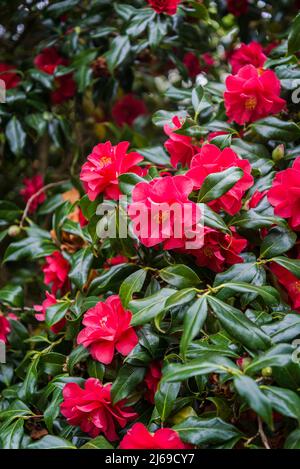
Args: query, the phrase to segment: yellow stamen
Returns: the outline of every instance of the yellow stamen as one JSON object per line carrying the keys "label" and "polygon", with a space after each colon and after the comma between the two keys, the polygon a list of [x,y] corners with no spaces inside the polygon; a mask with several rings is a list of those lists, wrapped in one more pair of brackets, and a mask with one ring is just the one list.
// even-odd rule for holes
{"label": "yellow stamen", "polygon": [[245,108],[250,111],[252,111],[256,108],[257,104],[257,100],[255,96],[254,96],[247,98],[245,102]]}

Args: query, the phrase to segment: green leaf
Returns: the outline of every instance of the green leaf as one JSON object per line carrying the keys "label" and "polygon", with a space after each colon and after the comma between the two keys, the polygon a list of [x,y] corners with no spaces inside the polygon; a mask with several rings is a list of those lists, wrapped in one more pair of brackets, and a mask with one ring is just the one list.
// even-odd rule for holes
{"label": "green leaf", "polygon": [[144,158],[152,163],[163,166],[169,166],[170,164],[170,159],[164,150],[161,146],[154,146],[156,147],[152,147],[140,149],[138,151]]}
{"label": "green leaf", "polygon": [[70,302],[60,301],[55,304],[51,306],[49,306],[46,310],[46,322],[49,327],[50,327],[57,323],[62,319],[64,318],[70,306]]}
{"label": "green leaf", "polygon": [[177,306],[181,306],[193,300],[196,295],[196,293],[195,289],[191,288],[187,288],[182,290],[178,291],[169,297],[165,304],[165,308],[169,308]]}
{"label": "green leaf", "polygon": [[18,261],[24,258],[31,258],[35,259],[40,257],[44,257],[53,253],[57,249],[55,245],[54,245],[48,232],[43,230],[39,228],[35,225],[33,225],[25,229],[28,235],[28,237],[16,242],[11,243],[8,247],[5,253],[3,262],[7,262]]}
{"label": "green leaf", "polygon": [[73,255],[71,259],[71,269],[69,275],[70,280],[74,283],[77,288],[82,289],[85,285],[87,281],[89,273],[93,260],[93,254],[90,248],[85,248],[80,250]]}
{"label": "green leaf", "polygon": [[209,202],[213,200],[217,199],[223,195],[231,189],[243,176],[243,170],[239,168],[235,167],[231,167],[226,170],[221,172],[211,174],[206,177],[201,186],[198,197],[198,202]]}
{"label": "green leaf", "polygon": [[140,292],[144,284],[146,277],[147,273],[144,269],[140,269],[132,274],[124,280],[120,287],[119,294],[121,300],[124,308],[127,308],[128,304],[131,300],[134,293]]}
{"label": "green leaf", "polygon": [[163,288],[156,293],[146,298],[137,300],[132,300],[129,304],[129,310],[133,312],[133,317],[131,321],[131,325],[136,326],[145,324],[150,321],[163,311],[164,311],[166,301],[171,295],[175,293],[175,289]]}
{"label": "green leaf", "polygon": [[113,401],[113,404],[115,404],[121,400],[127,398],[131,392],[135,390],[138,384],[143,381],[145,373],[145,368],[137,367],[132,367],[127,365],[123,365],[120,369],[117,376],[112,385],[111,389],[111,393]]}
{"label": "green leaf", "polygon": [[276,257],[271,260],[285,268],[291,272],[298,278],[300,278],[300,260],[298,259],[292,259],[285,257]]}
{"label": "green leaf", "polygon": [[42,113],[33,113],[31,114],[30,114],[25,117],[25,121],[28,126],[35,130],[38,137],[42,137],[45,132],[47,128],[47,122],[44,118]]}
{"label": "green leaf", "polygon": [[[252,285],[242,282],[229,282],[218,286],[225,288],[227,293],[230,290],[240,293],[254,293],[262,297],[266,305],[278,305],[280,301],[280,296],[278,291],[274,288],[270,286],[258,286]],[[222,290],[217,296],[218,298],[222,298]]]}
{"label": "green leaf", "polygon": [[287,314],[282,320],[278,321],[262,326],[262,329],[272,338],[272,342],[275,343],[289,342],[300,334],[300,319],[299,314]]}
{"label": "green leaf", "polygon": [[171,382],[182,381],[197,376],[204,375],[212,373],[233,373],[239,370],[237,366],[233,362],[227,358],[214,353],[207,353],[202,356],[187,363],[183,364],[176,364],[170,365],[167,371],[166,375],[163,376],[163,381],[167,381]]}
{"label": "green leaf", "polygon": [[[130,22],[129,26],[127,27],[126,32],[129,36],[136,37],[143,33],[147,27],[150,21],[154,18],[155,14],[153,10],[150,8],[144,8],[139,10],[138,10],[137,14],[135,14]],[[153,22],[151,25],[152,26]]]}
{"label": "green leaf", "polygon": [[288,435],[284,445],[284,449],[300,449],[300,429],[298,428]]}
{"label": "green leaf", "polygon": [[19,449],[24,433],[24,420],[22,419],[16,419],[16,420],[4,429],[1,432],[0,439],[2,443],[2,449]]}
{"label": "green leaf", "polygon": [[89,351],[82,345],[78,345],[80,346],[75,347],[72,351],[68,357],[67,362],[68,372],[72,375],[75,365],[85,360],[89,355]]}
{"label": "green leaf", "polygon": [[60,412],[60,405],[63,400],[61,389],[55,389],[50,403],[44,412],[44,420],[48,430],[51,432],[53,431],[53,425],[54,421],[58,416]]}
{"label": "green leaf", "polygon": [[288,38],[288,53],[291,54],[298,53],[300,49],[300,12],[293,21],[290,32]]}
{"label": "green leaf", "polygon": [[67,11],[74,8],[79,2],[81,0],[64,0],[56,2],[54,4],[50,4],[47,8],[47,12],[50,12],[53,16],[57,17],[61,15]]}
{"label": "green leaf", "polygon": [[192,90],[192,104],[194,109],[195,115],[195,120],[196,120],[200,112],[201,108],[201,104],[204,94],[203,86],[199,85],[197,87]]}
{"label": "green leaf", "polygon": [[120,65],[126,60],[131,50],[130,42],[128,36],[118,36],[113,39],[109,50],[106,54],[106,59],[108,67],[111,72]]}
{"label": "green leaf", "polygon": [[291,345],[284,344],[280,344],[273,347],[266,352],[257,357],[255,357],[250,364],[246,366],[244,370],[246,374],[253,374],[267,367],[283,367],[287,365],[291,362],[294,349]]}
{"label": "green leaf", "polygon": [[300,128],[295,122],[289,121],[284,121],[275,117],[270,117],[258,121],[251,125],[258,135],[267,140],[273,140],[283,142],[291,142],[296,140],[300,138]]}
{"label": "green leaf", "polygon": [[172,427],[179,435],[182,440],[193,445],[199,446],[208,444],[213,445],[221,444],[234,438],[240,435],[242,436],[239,430],[232,425],[225,422],[219,418],[206,419],[197,417],[190,417],[179,424]]}
{"label": "green leaf", "polygon": [[119,179],[119,187],[122,193],[131,197],[133,189],[139,182],[145,182],[145,180],[136,174],[132,173],[124,173],[126,174],[121,174],[118,179]]}
{"label": "green leaf", "polygon": [[191,91],[190,89],[186,89],[178,88],[172,85],[167,89],[166,93],[165,91],[165,96],[170,99],[177,101],[191,100]]}
{"label": "green leaf", "polygon": [[214,297],[209,296],[208,301],[223,328],[232,337],[253,351],[253,349],[265,350],[271,346],[271,339],[257,326],[244,315],[241,311]]}
{"label": "green leaf", "polygon": [[212,228],[231,234],[231,232],[220,215],[219,215],[215,212],[208,206],[207,205],[202,203],[197,204],[200,210],[204,217],[204,225],[209,227]]}
{"label": "green leaf", "polygon": [[65,439],[52,435],[47,435],[35,442],[29,444],[27,448],[30,449],[76,449],[76,446],[75,446],[69,441]]}
{"label": "green leaf", "polygon": [[19,307],[23,306],[23,290],[22,286],[18,285],[7,284],[6,286],[1,289],[0,290],[0,301],[6,303],[7,303],[13,306]]}
{"label": "green leaf", "polygon": [[124,4],[114,3],[113,5],[115,10],[120,17],[126,21],[130,20],[134,15],[138,14],[139,10],[131,5],[129,4]]}
{"label": "green leaf", "polygon": [[181,386],[181,383],[172,383],[164,382],[159,384],[159,386],[155,394],[155,405],[162,422],[165,422],[168,417],[171,413],[174,407],[175,402]]}
{"label": "green leaf", "polygon": [[27,369],[25,378],[23,382],[22,387],[20,391],[20,396],[22,400],[23,398],[27,402],[31,401],[37,389],[38,373],[38,368],[40,359],[40,355],[35,355],[32,359]]}
{"label": "green leaf", "polygon": [[152,119],[153,124],[159,127],[162,127],[167,124],[170,125],[172,124],[172,118],[176,116],[180,118],[182,117],[186,117],[186,112],[181,111],[179,112],[177,111],[173,112],[162,110],[158,110],[153,114]]}
{"label": "green leaf", "polygon": [[295,392],[288,389],[276,387],[277,386],[260,386],[271,405],[274,410],[279,413],[288,417],[296,419],[300,422],[300,398]]}
{"label": "green leaf", "polygon": [[160,270],[159,275],[166,283],[180,289],[192,287],[197,286],[201,282],[197,274],[190,268],[182,264],[177,264]]}
{"label": "green leaf", "polygon": [[9,121],[5,129],[5,134],[9,144],[11,150],[15,155],[20,156],[25,145],[26,139],[26,135],[20,122],[14,115]]}
{"label": "green leaf", "polygon": [[239,395],[249,406],[253,410],[271,427],[272,425],[272,408],[270,402],[260,389],[256,382],[251,378],[244,375],[234,376],[234,385]]}
{"label": "green leaf", "polygon": [[207,315],[207,303],[206,298],[202,297],[196,300],[185,313],[184,319],[183,330],[182,336],[180,342],[180,353],[185,356],[188,348],[193,339],[198,335],[205,322]]}
{"label": "green leaf", "polygon": [[95,438],[90,440],[82,446],[81,445],[80,449],[88,450],[93,449],[113,449],[113,446],[106,440],[104,436],[99,436]]}
{"label": "green leaf", "polygon": [[87,368],[88,374],[91,378],[92,377],[99,379],[101,381],[102,381],[105,371],[105,366],[101,363],[91,359],[88,360],[88,366]]}
{"label": "green leaf", "polygon": [[167,29],[168,23],[160,15],[156,15],[155,19],[156,20],[151,22],[148,26],[148,38],[149,44],[151,48],[156,48],[160,43],[164,37],[167,33]]}
{"label": "green leaf", "polygon": [[273,227],[264,239],[261,246],[260,253],[260,258],[270,258],[274,256],[277,256],[286,252],[294,246],[297,239],[297,235],[292,231],[288,229],[281,227]]}

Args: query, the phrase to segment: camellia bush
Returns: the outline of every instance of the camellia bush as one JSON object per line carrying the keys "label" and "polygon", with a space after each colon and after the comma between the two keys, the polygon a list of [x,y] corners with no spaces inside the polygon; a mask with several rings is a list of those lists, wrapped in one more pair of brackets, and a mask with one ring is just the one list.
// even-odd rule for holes
{"label": "camellia bush", "polygon": [[1,1],[0,38],[0,146],[1,158],[0,193],[1,286],[0,291],[0,447],[6,449],[86,448],[155,449],[279,448],[300,449],[300,94],[300,27],[299,2],[294,0],[136,0],[129,2],[105,0],[13,1]]}

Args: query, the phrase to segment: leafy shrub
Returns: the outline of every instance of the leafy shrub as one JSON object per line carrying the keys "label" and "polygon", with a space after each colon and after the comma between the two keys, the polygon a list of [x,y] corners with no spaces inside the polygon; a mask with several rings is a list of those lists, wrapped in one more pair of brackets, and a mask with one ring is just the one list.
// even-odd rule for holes
{"label": "leafy shrub", "polygon": [[[300,368],[297,349],[300,332],[300,260],[298,234],[300,227],[300,184],[299,67],[300,23],[297,1],[217,1],[137,0],[132,2],[67,0],[48,2],[2,2],[0,76],[7,90],[0,106],[1,130],[0,238],[2,254],[0,336],[1,345],[6,345],[6,361],[0,367],[0,442],[2,448],[300,448]],[[166,211],[174,203],[180,212]],[[153,232],[145,226],[151,219]]]}

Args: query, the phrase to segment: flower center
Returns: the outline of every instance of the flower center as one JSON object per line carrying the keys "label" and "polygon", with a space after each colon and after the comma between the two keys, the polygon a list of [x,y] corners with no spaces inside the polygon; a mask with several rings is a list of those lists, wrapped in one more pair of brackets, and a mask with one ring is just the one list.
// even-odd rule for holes
{"label": "flower center", "polygon": [[300,293],[300,280],[295,282],[294,283],[293,285],[295,292]]}
{"label": "flower center", "polygon": [[154,216],[154,220],[157,224],[161,225],[165,221],[168,219],[168,213],[166,212],[160,212],[155,215]]}
{"label": "flower center", "polygon": [[102,156],[99,163],[101,169],[106,167],[110,165],[112,162],[112,158],[108,156]]}
{"label": "flower center", "polygon": [[108,317],[106,316],[104,316],[100,321],[100,323],[99,321],[101,327],[105,327],[107,324]]}
{"label": "flower center", "polygon": [[252,111],[256,108],[257,104],[257,98],[254,96],[250,96],[252,97],[247,98],[245,102],[245,108],[250,111]]}
{"label": "flower center", "polygon": [[205,256],[210,258],[213,257],[213,249],[211,247],[207,246],[205,247],[204,248],[204,254]]}

